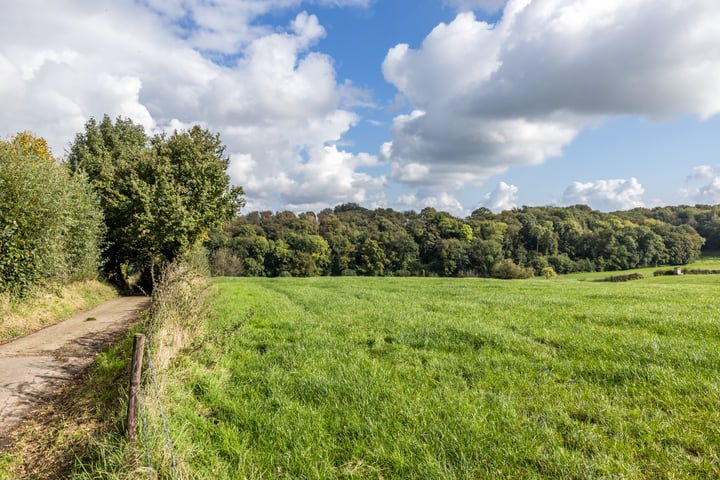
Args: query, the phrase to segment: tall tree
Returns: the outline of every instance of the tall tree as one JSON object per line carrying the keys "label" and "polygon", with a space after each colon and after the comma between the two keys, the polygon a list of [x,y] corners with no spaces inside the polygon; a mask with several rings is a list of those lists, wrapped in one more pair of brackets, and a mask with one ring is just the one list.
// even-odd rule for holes
{"label": "tall tree", "polygon": [[153,266],[176,258],[197,242],[206,240],[209,231],[218,227],[237,214],[244,203],[241,187],[231,187],[226,170],[230,162],[219,136],[196,126],[185,132],[175,132],[169,136],[162,134],[148,138],[141,125],[135,125],[131,120],[119,118],[113,123],[106,115],[100,123],[92,119],[86,123],[84,132],[77,135],[68,157],[68,163],[74,172],[84,172],[100,198],[107,225],[105,270],[108,277],[124,286],[129,273],[141,272],[145,287],[149,286],[148,275]]}

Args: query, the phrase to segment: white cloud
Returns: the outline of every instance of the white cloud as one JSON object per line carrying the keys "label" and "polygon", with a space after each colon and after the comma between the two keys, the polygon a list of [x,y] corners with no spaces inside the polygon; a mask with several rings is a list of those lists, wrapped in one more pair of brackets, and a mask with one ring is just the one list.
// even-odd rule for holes
{"label": "white cloud", "polygon": [[682,195],[694,203],[703,204],[716,204],[720,203],[720,166],[713,167],[708,165],[702,165],[693,168],[691,175],[686,177],[686,183],[703,182],[701,186],[681,190]]}
{"label": "white cloud", "polygon": [[485,204],[494,212],[499,212],[512,209],[516,207],[517,196],[518,188],[514,185],[510,185],[501,181],[492,192],[485,195]]}
{"label": "white cloud", "polygon": [[412,194],[404,194],[406,195],[401,195],[396,199],[396,203],[399,205],[406,206],[413,206],[417,203],[417,199],[416,195]]}
{"label": "white cloud", "polygon": [[565,205],[584,204],[603,211],[625,210],[644,206],[642,199],[644,189],[637,179],[633,177],[628,180],[623,179],[600,180],[593,182],[575,182],[565,190],[561,202]]}
{"label": "white cloud", "polygon": [[339,151],[335,145],[310,150],[308,161],[297,167],[297,178],[300,180],[289,188],[285,188],[283,193],[287,203],[295,206],[318,205],[325,207],[330,207],[340,203],[352,202],[361,203],[367,200],[369,191],[382,190],[385,186],[385,177],[373,177],[355,170],[362,167],[371,167],[377,165],[377,158],[367,154],[355,155],[345,151]]}
{"label": "white cloud", "polygon": [[[392,142],[386,149],[396,181],[421,185],[457,185],[503,172],[509,167],[540,164],[550,157],[558,156],[581,130],[613,116],[631,114],[658,120],[691,113],[705,119],[720,112],[720,28],[720,8],[715,0],[668,0],[660,9],[654,0],[509,0],[496,26],[477,20],[472,12],[460,13],[453,22],[438,25],[416,50],[403,43],[390,49],[383,63],[383,74],[414,107],[413,114],[396,116],[391,132]],[[408,165],[416,175],[406,175]]]}
{"label": "white cloud", "polygon": [[717,175],[720,175],[720,167],[712,167],[708,165],[702,165],[693,168],[691,175],[686,177],[686,182],[689,182],[693,180],[700,180],[712,178]]}
{"label": "white cloud", "polygon": [[463,218],[469,214],[464,208],[460,201],[450,194],[445,192],[443,192],[437,195],[433,195],[423,198],[420,203],[423,205],[432,207],[440,211],[445,211],[455,216]]}
{"label": "white cloud", "polygon": [[[244,49],[254,39],[272,32],[270,26],[254,24],[253,20],[262,15],[277,11],[300,7],[303,0],[216,0],[209,2],[205,0],[142,0],[144,4],[157,13],[166,21],[168,27],[186,39],[189,45],[194,48],[219,54],[233,54]],[[342,7],[349,6],[364,7],[369,4],[369,0],[315,0],[318,4]]]}
{"label": "white cloud", "polygon": [[[277,0],[259,1],[147,0],[140,2],[73,0],[61,3],[32,0],[7,4],[3,10],[4,25],[0,35],[0,137],[28,129],[46,138],[56,154],[60,156],[90,116],[127,116],[151,130],[183,128],[198,123],[220,134],[231,156],[230,180],[244,187],[248,197],[258,205],[278,205],[282,199],[289,202],[314,201],[324,196],[326,202],[375,198],[373,191],[384,186],[385,179],[355,170],[376,162],[375,157],[325,149],[325,145],[341,143],[341,136],[360,120],[349,108],[372,106],[372,95],[348,81],[337,82],[332,58],[313,49],[326,32],[315,16],[301,12],[286,28],[262,26],[252,20],[267,12],[301,5],[301,0]],[[322,0],[323,4],[365,6],[368,0]]]}
{"label": "white cloud", "polygon": [[715,176],[710,182],[703,186],[698,189],[698,194],[696,197],[698,203],[715,204],[720,203],[720,177]]}

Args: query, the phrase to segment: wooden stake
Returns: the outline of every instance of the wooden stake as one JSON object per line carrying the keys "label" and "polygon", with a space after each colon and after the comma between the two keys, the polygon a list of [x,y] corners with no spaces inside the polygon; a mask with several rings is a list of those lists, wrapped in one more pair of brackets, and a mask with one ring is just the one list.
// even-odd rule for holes
{"label": "wooden stake", "polygon": [[138,396],[140,389],[140,385],[145,338],[144,334],[135,334],[133,342],[133,352],[131,366],[130,384],[127,415],[127,437],[129,442],[134,442],[136,438],[138,401]]}

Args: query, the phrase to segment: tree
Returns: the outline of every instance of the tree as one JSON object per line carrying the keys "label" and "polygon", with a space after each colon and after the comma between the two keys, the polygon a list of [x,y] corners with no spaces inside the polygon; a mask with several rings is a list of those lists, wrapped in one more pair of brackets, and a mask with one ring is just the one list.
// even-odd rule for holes
{"label": "tree", "polygon": [[108,229],[105,241],[105,271],[108,277],[124,286],[129,272],[140,272],[145,286],[149,286],[149,274],[154,265],[170,261],[189,250],[195,243],[206,240],[209,230],[219,228],[228,220],[237,214],[244,204],[241,187],[231,187],[226,171],[230,161],[218,136],[196,126],[185,132],[175,132],[169,136],[162,134],[149,138],[140,125],[135,125],[131,120],[118,118],[114,124],[107,115],[99,124],[92,118],[86,123],[84,132],[77,135],[69,153],[68,162],[73,172],[86,175],[100,199]]}

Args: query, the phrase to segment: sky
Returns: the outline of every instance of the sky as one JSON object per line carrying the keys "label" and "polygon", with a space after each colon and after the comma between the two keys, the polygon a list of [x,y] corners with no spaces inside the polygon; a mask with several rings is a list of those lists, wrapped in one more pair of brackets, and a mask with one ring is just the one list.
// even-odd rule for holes
{"label": "sky", "polygon": [[89,118],[127,116],[151,133],[184,129],[197,124],[219,133],[230,157],[230,182],[244,187],[248,210],[317,211],[351,201],[367,207],[419,211],[427,205],[462,217],[483,206],[496,212],[522,206],[586,204],[603,211],[667,205],[720,204],[720,2],[713,0],[61,0],[4,2],[0,46],[0,138],[7,138],[22,130],[44,137],[60,159]]}

